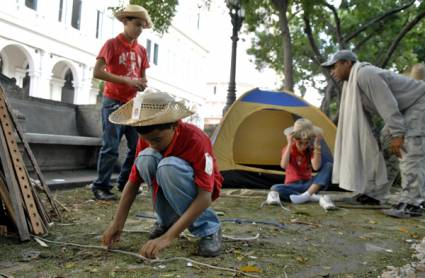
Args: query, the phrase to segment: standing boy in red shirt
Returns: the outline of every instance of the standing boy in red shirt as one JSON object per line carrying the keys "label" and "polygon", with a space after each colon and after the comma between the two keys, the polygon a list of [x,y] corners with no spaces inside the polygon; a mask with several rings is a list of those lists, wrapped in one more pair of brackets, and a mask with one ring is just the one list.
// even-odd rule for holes
{"label": "standing boy in red shirt", "polygon": [[103,94],[102,115],[102,124],[103,128],[102,145],[99,154],[97,168],[98,178],[92,183],[92,190],[97,200],[113,200],[117,197],[111,192],[112,186],[110,183],[110,178],[119,153],[119,145],[122,137],[126,136],[128,149],[126,158],[122,166],[120,174],[117,180],[118,188],[121,192],[128,179],[129,174],[134,161],[138,135],[134,128],[110,123],[108,120],[109,115],[134,97],[137,91],[145,88],[147,83],[145,71],[149,66],[147,58],[146,49],[142,46],[138,44],[137,39],[141,34],[143,29],[152,27],[152,23],[148,13],[143,7],[136,5],[128,5],[125,9],[116,13],[116,18],[122,22],[124,26],[124,31],[115,38],[108,40],[101,49],[94,68],[94,77],[106,81]]}
{"label": "standing boy in red shirt", "polygon": [[103,244],[109,247],[120,238],[129,211],[142,181],[146,182],[150,186],[155,211],[158,217],[157,222],[147,242],[141,247],[140,254],[147,258],[155,258],[161,250],[169,246],[176,237],[187,227],[191,233],[200,238],[198,255],[209,257],[219,255],[221,247],[221,228],[220,222],[214,211],[209,207],[214,200],[218,198],[221,188],[223,179],[219,172],[209,137],[201,130],[194,125],[181,122],[182,118],[189,116],[194,113],[181,103],[175,101],[168,93],[156,92],[146,92],[139,107],[136,101],[131,101],[110,116],[110,121],[119,124],[134,126],[140,135],[138,147],[138,155],[128,182],[124,189],[116,214],[112,222],[103,235]]}

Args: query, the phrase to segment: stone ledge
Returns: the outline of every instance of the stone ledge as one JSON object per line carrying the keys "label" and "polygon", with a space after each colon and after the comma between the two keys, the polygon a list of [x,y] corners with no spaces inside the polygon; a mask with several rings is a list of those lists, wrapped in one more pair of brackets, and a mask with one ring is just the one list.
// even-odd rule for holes
{"label": "stone ledge", "polygon": [[102,146],[102,139],[98,137],[87,137],[83,136],[65,135],[50,134],[34,133],[25,133],[25,137],[28,143],[37,144],[45,144],[68,145],[72,145],[95,146]]}

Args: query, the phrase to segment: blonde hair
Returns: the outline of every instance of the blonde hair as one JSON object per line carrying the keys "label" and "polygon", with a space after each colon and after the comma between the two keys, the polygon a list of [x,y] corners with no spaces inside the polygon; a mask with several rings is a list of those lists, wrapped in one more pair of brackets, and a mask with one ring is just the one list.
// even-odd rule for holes
{"label": "blonde hair", "polygon": [[418,80],[425,80],[425,67],[424,63],[417,63],[419,64],[415,64],[412,68],[409,75],[412,78]]}

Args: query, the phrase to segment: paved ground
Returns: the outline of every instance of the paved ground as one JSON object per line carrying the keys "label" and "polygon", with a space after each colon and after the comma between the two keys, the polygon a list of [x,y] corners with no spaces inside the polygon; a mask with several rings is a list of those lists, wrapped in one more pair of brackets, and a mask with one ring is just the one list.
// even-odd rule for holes
{"label": "paved ground", "polygon": [[[289,212],[278,206],[259,207],[265,197],[266,191],[225,190],[225,194],[212,205],[222,220],[237,218],[248,223],[223,222],[223,234],[235,237],[253,237],[259,234],[259,238],[252,241],[225,241],[222,255],[217,258],[203,258],[196,256],[197,239],[185,235],[174,242],[170,248],[161,253],[160,258],[185,257],[210,265],[224,267],[240,271],[259,277],[379,277],[424,277],[425,243],[420,244],[425,235],[425,217],[413,219],[400,220],[384,216],[379,210],[341,208],[335,211],[326,212],[316,203],[301,205],[288,205]],[[129,255],[111,253],[101,250],[70,246],[64,246],[48,243],[48,247],[42,247],[34,241],[22,243],[13,238],[0,238],[0,274],[9,277],[219,277],[232,277],[234,273],[221,270],[216,270],[179,260],[164,263],[146,264]],[[45,239],[62,242],[70,242],[86,245],[99,246],[101,234],[112,218],[117,202],[94,202],[88,188],[80,188],[71,190],[54,192],[54,197],[68,209],[64,214],[64,221],[52,227]],[[152,216],[151,201],[144,194],[138,197],[129,215],[122,241],[116,246],[118,249],[136,253],[147,238],[146,232],[153,223],[153,219],[135,216],[142,213],[146,216]],[[280,225],[260,224],[264,221]],[[335,198],[339,198],[341,193],[331,195]]]}

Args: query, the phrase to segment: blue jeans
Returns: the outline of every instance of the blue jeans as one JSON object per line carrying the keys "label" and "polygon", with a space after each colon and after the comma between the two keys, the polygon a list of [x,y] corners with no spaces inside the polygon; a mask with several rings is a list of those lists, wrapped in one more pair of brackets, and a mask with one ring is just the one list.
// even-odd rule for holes
{"label": "blue jeans", "polygon": [[[139,173],[142,178],[150,187],[152,192],[152,183],[154,176],[159,186],[154,205],[155,211],[158,217],[157,222],[161,225],[167,227],[173,225],[192,203],[198,194],[198,188],[194,182],[194,173],[193,169],[188,162],[177,157],[170,156],[165,158],[158,152],[151,148],[145,148],[136,159],[135,163]],[[207,208],[188,228],[193,235],[200,237],[204,237],[216,233],[220,227],[220,222],[216,214],[211,208]]]}
{"label": "blue jeans", "polygon": [[111,189],[110,179],[119,154],[119,146],[123,135],[126,137],[128,150],[125,160],[121,168],[120,174],[117,180],[118,186],[122,188],[127,182],[131,169],[134,162],[138,136],[137,132],[133,127],[113,124],[108,119],[109,115],[124,104],[119,101],[105,97],[103,98],[102,115],[102,123],[103,127],[102,146],[99,153],[97,168],[98,177],[93,183],[93,189]]}
{"label": "blue jeans", "polygon": [[332,174],[332,169],[333,165],[330,161],[321,166],[319,171],[312,179],[305,181],[301,180],[290,184],[277,184],[272,186],[271,189],[273,191],[277,191],[279,194],[281,200],[290,202],[289,195],[298,195],[303,193],[308,190],[311,185],[314,184],[320,185],[320,190],[326,190],[331,182]]}

